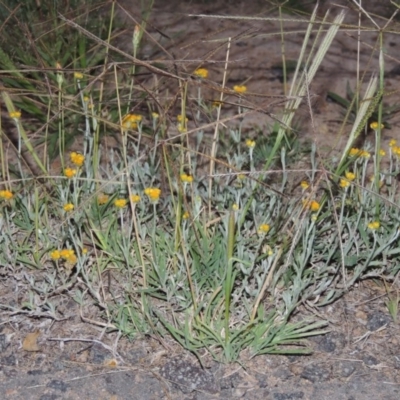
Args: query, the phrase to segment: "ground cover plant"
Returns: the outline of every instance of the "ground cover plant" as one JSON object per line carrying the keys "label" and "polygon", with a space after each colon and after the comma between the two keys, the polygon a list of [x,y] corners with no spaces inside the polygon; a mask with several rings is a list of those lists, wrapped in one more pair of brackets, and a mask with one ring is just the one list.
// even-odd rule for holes
{"label": "ground cover plant", "polygon": [[[352,128],[343,150],[323,158],[314,143],[305,148],[297,137],[301,129],[296,118],[302,104],[311,104],[310,85],[343,23],[344,15],[318,17],[316,8],[310,15],[296,67],[289,83],[282,54],[284,98],[275,102],[269,132],[243,132],[240,118],[254,111],[248,103],[246,83],[228,86],[230,40],[224,42],[227,49],[222,82],[210,82],[206,61],[180,68],[175,65],[141,60],[141,48],[150,38],[145,26],[152,4],[142,3],[141,18],[133,19],[131,55],[115,47],[113,39],[118,33],[115,17],[115,1],[105,14],[95,2],[79,9],[49,9],[45,25],[39,23],[41,17],[23,25],[17,5],[1,8],[8,15],[2,29],[6,31],[13,20],[33,36],[32,53],[11,50],[5,38],[2,44],[2,103],[0,257],[2,276],[15,283],[19,302],[1,301],[0,307],[7,315],[62,320],[57,305],[60,297],[68,296],[80,305],[83,320],[133,338],[149,333],[172,338],[201,359],[204,352],[223,362],[231,362],[265,353],[309,353],[305,338],[326,332],[327,321],[304,316],[299,312],[301,305],[313,309],[335,302],[362,279],[379,278],[391,283],[397,277],[400,252],[398,246],[399,231],[398,182],[400,147],[393,140],[388,151],[381,150],[385,91],[383,44],[384,29],[380,31],[376,52],[381,64],[373,76],[360,82],[350,101],[349,115],[343,117],[343,127],[352,112]],[[354,147],[363,130],[370,129],[375,137],[375,146]],[[293,148],[309,166],[297,171]],[[215,98],[209,100],[202,93],[208,85],[215,89]],[[149,88],[140,78],[149,73],[156,84]],[[95,318],[85,313],[92,304],[100,311]],[[161,90],[161,81],[173,82],[174,90]],[[394,316],[398,300],[389,299],[388,308]],[[107,146],[110,136],[116,145]],[[286,32],[282,29],[283,47]]]}

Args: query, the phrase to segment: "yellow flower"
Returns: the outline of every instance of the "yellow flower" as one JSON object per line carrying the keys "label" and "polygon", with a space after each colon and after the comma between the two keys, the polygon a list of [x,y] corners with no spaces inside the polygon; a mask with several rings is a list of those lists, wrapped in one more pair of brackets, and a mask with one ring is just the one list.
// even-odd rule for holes
{"label": "yellow flower", "polygon": [[76,169],[68,168],[67,167],[64,171],[64,175],[69,179],[73,178],[76,175],[77,171]]}
{"label": "yellow flower", "polygon": [[312,202],[311,200],[310,209],[315,212],[319,210],[320,209],[320,205],[317,201],[313,200]]}
{"label": "yellow flower", "polygon": [[66,262],[71,266],[72,266],[77,263],[77,256],[75,254],[71,254],[67,259],[66,257]]}
{"label": "yellow flower", "polygon": [[11,200],[13,197],[13,193],[11,191],[7,190],[0,190],[0,198],[4,199],[5,200]]}
{"label": "yellow flower", "polygon": [[109,196],[103,193],[100,193],[97,198],[97,201],[99,205],[102,205],[108,202],[109,198]]}
{"label": "yellow flower", "polygon": [[184,172],[183,175],[182,173],[180,177],[182,181],[182,182],[187,183],[192,183],[193,181],[193,176],[185,174]]}
{"label": "yellow flower", "polygon": [[349,155],[352,156],[360,156],[362,151],[360,149],[356,148],[351,148],[349,152]]}
{"label": "yellow flower", "polygon": [[[379,123],[377,122],[372,122],[370,125],[370,127],[371,129],[376,131],[376,129],[377,131],[379,127]],[[380,128],[381,130],[384,129],[384,124],[381,124]]]}
{"label": "yellow flower", "polygon": [[71,152],[70,155],[70,159],[72,163],[79,167],[81,167],[83,164],[85,160],[85,156],[79,153],[75,152]]}
{"label": "yellow flower", "polygon": [[83,99],[83,101],[87,103],[87,101],[88,103],[90,99],[89,96],[84,96]]}
{"label": "yellow flower", "polygon": [[235,203],[232,205],[232,210],[234,211],[238,211],[239,209],[239,205]]}
{"label": "yellow flower", "polygon": [[392,151],[395,155],[400,156],[400,147],[398,146],[393,146],[392,149]]}
{"label": "yellow flower", "polygon": [[74,205],[72,203],[68,203],[63,206],[64,211],[69,212],[73,210],[74,209]]}
{"label": "yellow flower", "polygon": [[396,143],[397,143],[395,139],[391,139],[389,143],[389,147],[392,147],[396,145]]}
{"label": "yellow flower", "polygon": [[269,232],[270,228],[271,227],[267,224],[261,224],[258,229],[258,233],[261,234],[265,234]]}
{"label": "yellow flower", "polygon": [[223,103],[222,102],[218,100],[214,100],[212,103],[212,107],[217,108],[220,106],[222,106]]}
{"label": "yellow flower", "polygon": [[379,151],[379,155],[382,157],[384,157],[386,154],[385,150],[381,149]]}
{"label": "yellow flower", "polygon": [[194,75],[195,75],[200,78],[202,78],[204,79],[208,77],[208,70],[204,68],[199,68],[195,70]]}
{"label": "yellow flower", "polygon": [[355,179],[356,175],[354,173],[350,172],[346,172],[345,175],[346,179],[350,181],[353,181]]}
{"label": "yellow flower", "polygon": [[350,183],[348,179],[342,178],[341,180],[340,178],[339,186],[343,188],[347,188],[350,184]]}
{"label": "yellow flower", "polygon": [[184,124],[178,123],[177,128],[180,133],[182,133],[187,132],[187,128],[183,125]]}
{"label": "yellow flower", "polygon": [[120,208],[124,208],[127,204],[127,200],[125,199],[116,199],[114,202],[115,207]]}
{"label": "yellow flower", "polygon": [[51,252],[50,255],[51,259],[56,260],[60,259],[61,257],[60,251],[56,250],[55,250]]}
{"label": "yellow flower", "polygon": [[366,159],[370,158],[370,153],[368,151],[364,150],[362,150],[360,154],[360,156],[366,158]]}
{"label": "yellow flower", "polygon": [[188,219],[190,215],[189,212],[185,211],[183,215],[182,216],[182,217],[184,220]]}
{"label": "yellow flower", "polygon": [[79,80],[83,79],[83,74],[79,72],[75,72],[74,74],[74,78]]}
{"label": "yellow flower", "polygon": [[300,186],[303,187],[301,188],[305,190],[309,188],[309,183],[306,181],[301,181]]}
{"label": "yellow flower", "polygon": [[9,117],[17,120],[21,117],[21,111],[13,111],[9,112]]}
{"label": "yellow flower", "polygon": [[302,202],[304,207],[309,209],[315,212],[319,210],[320,209],[320,205],[317,201],[313,200],[311,201],[307,200],[303,200]]}
{"label": "yellow flower", "polygon": [[187,117],[183,118],[184,117],[180,114],[178,115],[177,116],[177,120],[178,122],[182,122],[184,118],[185,121],[183,122],[187,123],[188,122],[188,118]]}
{"label": "yellow flower", "polygon": [[233,88],[233,89],[236,93],[240,93],[241,94],[246,92],[247,91],[247,87],[244,85],[235,85]]}
{"label": "yellow flower", "polygon": [[82,254],[85,255],[88,253],[88,249],[86,248],[82,248]]}
{"label": "yellow flower", "polygon": [[256,143],[255,141],[250,139],[246,139],[246,142],[245,143],[247,147],[251,149],[252,148],[254,148]]}
{"label": "yellow flower", "polygon": [[70,249],[64,249],[59,252],[61,258],[67,260],[71,257],[75,255],[75,254],[74,250]]}
{"label": "yellow flower", "polygon": [[370,222],[368,225],[368,228],[372,230],[376,230],[379,229],[380,225],[380,222],[378,221],[372,221],[374,222]]}
{"label": "yellow flower", "polygon": [[159,118],[159,114],[155,112],[152,112],[152,118],[154,119],[158,119]]}
{"label": "yellow flower", "polygon": [[128,114],[124,116],[122,120],[122,125],[123,129],[137,129],[138,125],[138,123],[142,120],[142,116],[137,114]]}
{"label": "yellow flower", "polygon": [[136,204],[137,203],[141,200],[141,197],[140,196],[136,194],[132,194],[130,197],[130,198],[132,202],[132,203]]}
{"label": "yellow flower", "polygon": [[144,190],[144,192],[152,202],[157,202],[159,199],[161,194],[161,190],[159,188],[149,187]]}

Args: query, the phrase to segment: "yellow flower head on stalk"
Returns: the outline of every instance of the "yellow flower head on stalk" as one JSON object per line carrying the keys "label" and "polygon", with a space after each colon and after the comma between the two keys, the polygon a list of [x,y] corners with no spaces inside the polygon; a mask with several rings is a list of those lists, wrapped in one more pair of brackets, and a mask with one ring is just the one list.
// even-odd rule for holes
{"label": "yellow flower head on stalk", "polygon": [[53,250],[50,254],[51,259],[53,260],[57,260],[61,258],[61,255],[59,250]]}
{"label": "yellow flower head on stalk", "polygon": [[70,168],[66,168],[64,171],[64,175],[69,179],[73,178],[76,175],[77,171],[76,169]]}
{"label": "yellow flower head on stalk", "polygon": [[303,205],[305,208],[309,208],[310,210],[315,212],[320,210],[320,204],[315,200],[310,200],[312,201],[307,200],[303,200]]}
{"label": "yellow flower head on stalk", "polygon": [[235,202],[232,206],[232,210],[234,211],[238,211],[239,209],[239,205],[236,203]]}
{"label": "yellow flower head on stalk", "polygon": [[260,234],[264,234],[268,233],[270,229],[270,225],[266,224],[261,224],[258,229],[258,233]]}
{"label": "yellow flower head on stalk", "polygon": [[187,117],[183,118],[184,117],[180,114],[178,115],[177,116],[177,121],[179,122],[183,122],[183,119],[186,124],[188,122],[188,118]]}
{"label": "yellow flower head on stalk", "polygon": [[128,114],[124,116],[122,120],[122,125],[123,129],[137,129],[138,125],[139,122],[142,121],[142,116],[137,114]]}
{"label": "yellow flower head on stalk", "polygon": [[155,120],[159,118],[159,114],[156,112],[152,112],[152,118]]}
{"label": "yellow flower head on stalk", "polygon": [[350,181],[348,179],[342,178],[341,180],[340,178],[339,186],[342,188],[346,188],[350,185]]}
{"label": "yellow flower head on stalk", "polygon": [[256,142],[254,140],[250,139],[246,139],[246,142],[245,143],[247,147],[251,149],[255,147]]}
{"label": "yellow flower head on stalk", "polygon": [[368,224],[368,228],[372,230],[376,230],[379,229],[380,225],[380,222],[378,221],[373,221],[369,223]]}
{"label": "yellow flower head on stalk", "polygon": [[70,154],[70,158],[71,162],[77,166],[77,167],[81,167],[83,164],[85,160],[85,156],[79,153],[75,152],[71,152]]}
{"label": "yellow flower head on stalk", "polygon": [[303,187],[301,188],[305,190],[308,189],[310,185],[309,184],[307,181],[301,181],[300,186]]}
{"label": "yellow flower head on stalk", "polygon": [[194,176],[190,175],[184,173],[180,175],[181,181],[185,183],[192,183],[193,181],[193,177]]}
{"label": "yellow flower head on stalk", "polygon": [[360,156],[362,152],[363,151],[357,148],[351,148],[349,152],[349,155],[353,157],[358,156]]}
{"label": "yellow flower head on stalk", "polygon": [[76,264],[78,260],[77,261],[77,256],[75,254],[71,254],[68,258],[66,258],[67,265],[71,267],[75,265]]}
{"label": "yellow flower head on stalk", "polygon": [[6,200],[10,200],[12,199],[14,195],[13,194],[10,190],[0,190],[0,198]]}
{"label": "yellow flower head on stalk", "polygon": [[194,75],[195,75],[200,78],[204,79],[208,77],[208,70],[204,68],[199,68],[195,70]]}
{"label": "yellow flower head on stalk", "polygon": [[83,74],[80,72],[75,72],[74,74],[74,78],[78,80],[84,79],[83,78]]}
{"label": "yellow flower head on stalk", "polygon": [[247,87],[244,85],[235,85],[234,87],[233,85],[233,90],[237,93],[242,94],[246,92],[247,91]]}
{"label": "yellow flower head on stalk", "polygon": [[386,151],[382,149],[379,150],[379,154],[382,158],[383,157],[386,155]]}
{"label": "yellow flower head on stalk", "polygon": [[10,112],[9,113],[9,117],[13,119],[17,120],[21,118],[21,111],[12,111]]}
{"label": "yellow flower head on stalk", "polygon": [[87,103],[88,103],[90,99],[89,96],[84,96],[83,99],[84,102]]}
{"label": "yellow flower head on stalk", "polygon": [[214,100],[212,103],[212,107],[215,108],[219,108],[217,107],[222,106],[223,103],[222,102],[218,100]]}
{"label": "yellow flower head on stalk", "polygon": [[140,196],[136,194],[132,194],[130,197],[130,201],[131,199],[132,203],[137,204],[139,201],[140,203],[141,198]]}
{"label": "yellow flower head on stalk", "polygon": [[370,153],[368,151],[364,150],[362,150],[360,154],[360,156],[366,159],[369,159],[370,157]]}
{"label": "yellow flower head on stalk", "polygon": [[125,199],[116,199],[114,202],[114,206],[118,208],[124,208],[127,204],[127,200]]}
{"label": "yellow flower head on stalk", "polygon": [[182,216],[183,220],[187,220],[188,219],[190,215],[188,211],[185,211]]}
{"label": "yellow flower head on stalk", "polygon": [[397,155],[395,156],[400,156],[400,147],[396,145],[397,146],[393,146],[392,149],[393,154]]}
{"label": "yellow flower head on stalk", "polygon": [[74,205],[72,203],[68,203],[63,206],[64,211],[69,212],[73,210],[74,209]]}
{"label": "yellow flower head on stalk", "polygon": [[345,172],[345,176],[347,180],[352,181],[356,178],[356,175],[354,173],[350,172]]}
{"label": "yellow flower head on stalk", "polygon": [[109,196],[103,193],[100,193],[97,198],[97,201],[99,205],[103,205],[108,202],[109,198]]}
{"label": "yellow flower head on stalk", "polygon": [[68,260],[71,257],[75,255],[75,253],[73,249],[64,249],[59,252],[60,253],[60,257],[64,259],[64,260]]}
{"label": "yellow flower head on stalk", "polygon": [[[370,128],[373,130],[377,131],[379,128],[379,123],[377,122],[373,122],[370,124]],[[384,129],[384,124],[381,124],[380,127],[381,130]]]}
{"label": "yellow flower head on stalk", "polygon": [[149,187],[144,190],[144,192],[148,197],[150,200],[151,201],[155,203],[156,202],[159,200],[161,194],[161,190],[159,188]]}
{"label": "yellow flower head on stalk", "polygon": [[389,147],[391,147],[396,146],[397,142],[395,139],[391,139],[389,143]]}

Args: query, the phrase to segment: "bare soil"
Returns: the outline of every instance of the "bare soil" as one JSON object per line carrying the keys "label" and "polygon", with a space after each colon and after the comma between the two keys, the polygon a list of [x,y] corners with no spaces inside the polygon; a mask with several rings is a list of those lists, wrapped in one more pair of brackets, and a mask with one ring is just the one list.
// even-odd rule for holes
{"label": "bare soil", "polygon": [[[0,315],[0,397],[4,399],[119,399],[261,399],[288,400],[292,399],[395,400],[400,399],[400,325],[391,318],[386,307],[387,295],[384,286],[379,282],[365,281],[359,283],[345,297],[328,307],[316,310],[310,305],[301,311],[305,315],[316,315],[329,321],[330,333],[309,340],[314,352],[311,356],[264,355],[250,359],[244,354],[240,364],[222,365],[204,357],[205,369],[201,369],[195,357],[182,350],[171,338],[143,337],[130,341],[106,330],[99,309],[88,305],[81,311],[65,292],[57,297],[59,321],[42,316],[2,311]],[[148,40],[140,55],[142,59],[176,60],[171,64],[171,72],[177,64],[181,74],[190,73],[200,65],[210,69],[209,81],[221,84],[226,56],[226,38],[232,37],[229,59],[228,87],[245,82],[251,93],[245,96],[248,105],[260,110],[248,115],[243,123],[250,135],[255,127],[268,131],[267,126],[273,120],[263,111],[270,111],[277,96],[284,95],[281,72],[277,66],[281,63],[281,45],[276,12],[262,2],[244,0],[227,2],[176,2],[175,7],[165,3],[156,4],[147,28],[154,40],[162,44],[163,49]],[[340,32],[310,89],[314,99],[311,107],[304,105],[301,129],[297,132],[301,138],[312,140],[329,149],[341,146],[351,126],[345,126],[342,136],[337,136],[343,120],[342,108],[328,99],[327,94],[331,90],[344,97],[347,83],[354,88],[356,80],[358,38],[356,31],[350,27]],[[291,14],[284,21],[285,41],[286,58],[293,60],[297,58],[307,24],[305,16]],[[387,33],[385,37],[385,68],[388,73],[387,87],[395,89],[400,72],[398,54],[400,43],[397,33]],[[378,54],[372,51],[376,43],[377,32],[362,32],[360,64],[367,77],[378,70]],[[134,19],[138,19],[136,4],[121,0],[120,18],[127,23],[126,32],[118,37],[118,46],[129,52]],[[18,276],[4,276],[0,282],[1,302],[18,307],[23,300],[18,294]],[[384,145],[392,138],[399,138],[399,119],[395,116],[390,121],[392,129],[384,131]],[[352,4],[345,2],[341,5],[325,2],[318,14],[331,7],[331,15]],[[354,24],[358,17],[355,11],[348,7],[345,23]],[[265,20],[224,18],[232,15],[246,17],[274,18]],[[210,98],[214,98],[214,90],[206,84],[202,88]],[[392,104],[399,100],[395,93],[387,101]],[[176,89],[177,82],[169,81],[165,85]],[[371,22],[363,17],[364,26],[371,27]],[[206,19],[199,14],[221,16]],[[143,81],[151,90],[152,80]],[[380,15],[388,15],[384,4]],[[385,21],[377,16],[377,22],[382,25]],[[399,28],[394,21],[392,28]]]}

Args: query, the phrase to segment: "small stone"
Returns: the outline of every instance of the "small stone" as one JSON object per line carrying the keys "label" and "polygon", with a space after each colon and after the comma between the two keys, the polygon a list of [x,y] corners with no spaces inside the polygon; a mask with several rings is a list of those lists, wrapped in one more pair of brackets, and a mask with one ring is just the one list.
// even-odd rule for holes
{"label": "small stone", "polygon": [[388,315],[381,312],[376,312],[369,315],[368,316],[368,320],[366,326],[369,331],[375,331],[387,324],[391,323],[391,317]]}
{"label": "small stone", "polygon": [[274,393],[273,395],[273,399],[276,400],[290,400],[303,399],[304,397],[304,392],[298,391],[299,392],[283,393]]}
{"label": "small stone", "polygon": [[50,388],[57,389],[55,390],[59,390],[62,392],[66,392],[68,388],[68,385],[64,382],[60,380],[51,380],[46,386]]}
{"label": "small stone", "polygon": [[337,372],[339,376],[346,378],[352,375],[356,369],[357,368],[357,364],[354,362],[349,361],[346,361],[339,363],[338,370]]}
{"label": "small stone", "polygon": [[366,365],[370,366],[377,365],[379,362],[376,358],[370,355],[366,355],[363,357],[363,361]]}
{"label": "small stone", "polygon": [[[211,393],[217,393],[218,389],[213,375],[208,373],[196,365],[193,364],[187,360],[180,358],[174,358],[165,364],[160,370],[160,375],[178,387],[183,393],[187,394],[197,390],[202,390]],[[229,386],[235,385],[231,378],[230,382],[225,382]]]}
{"label": "small stone", "polygon": [[314,383],[315,382],[322,382],[328,380],[330,376],[330,371],[326,368],[322,367],[318,365],[309,365],[303,369],[303,371],[301,374],[301,378],[308,380]]}

